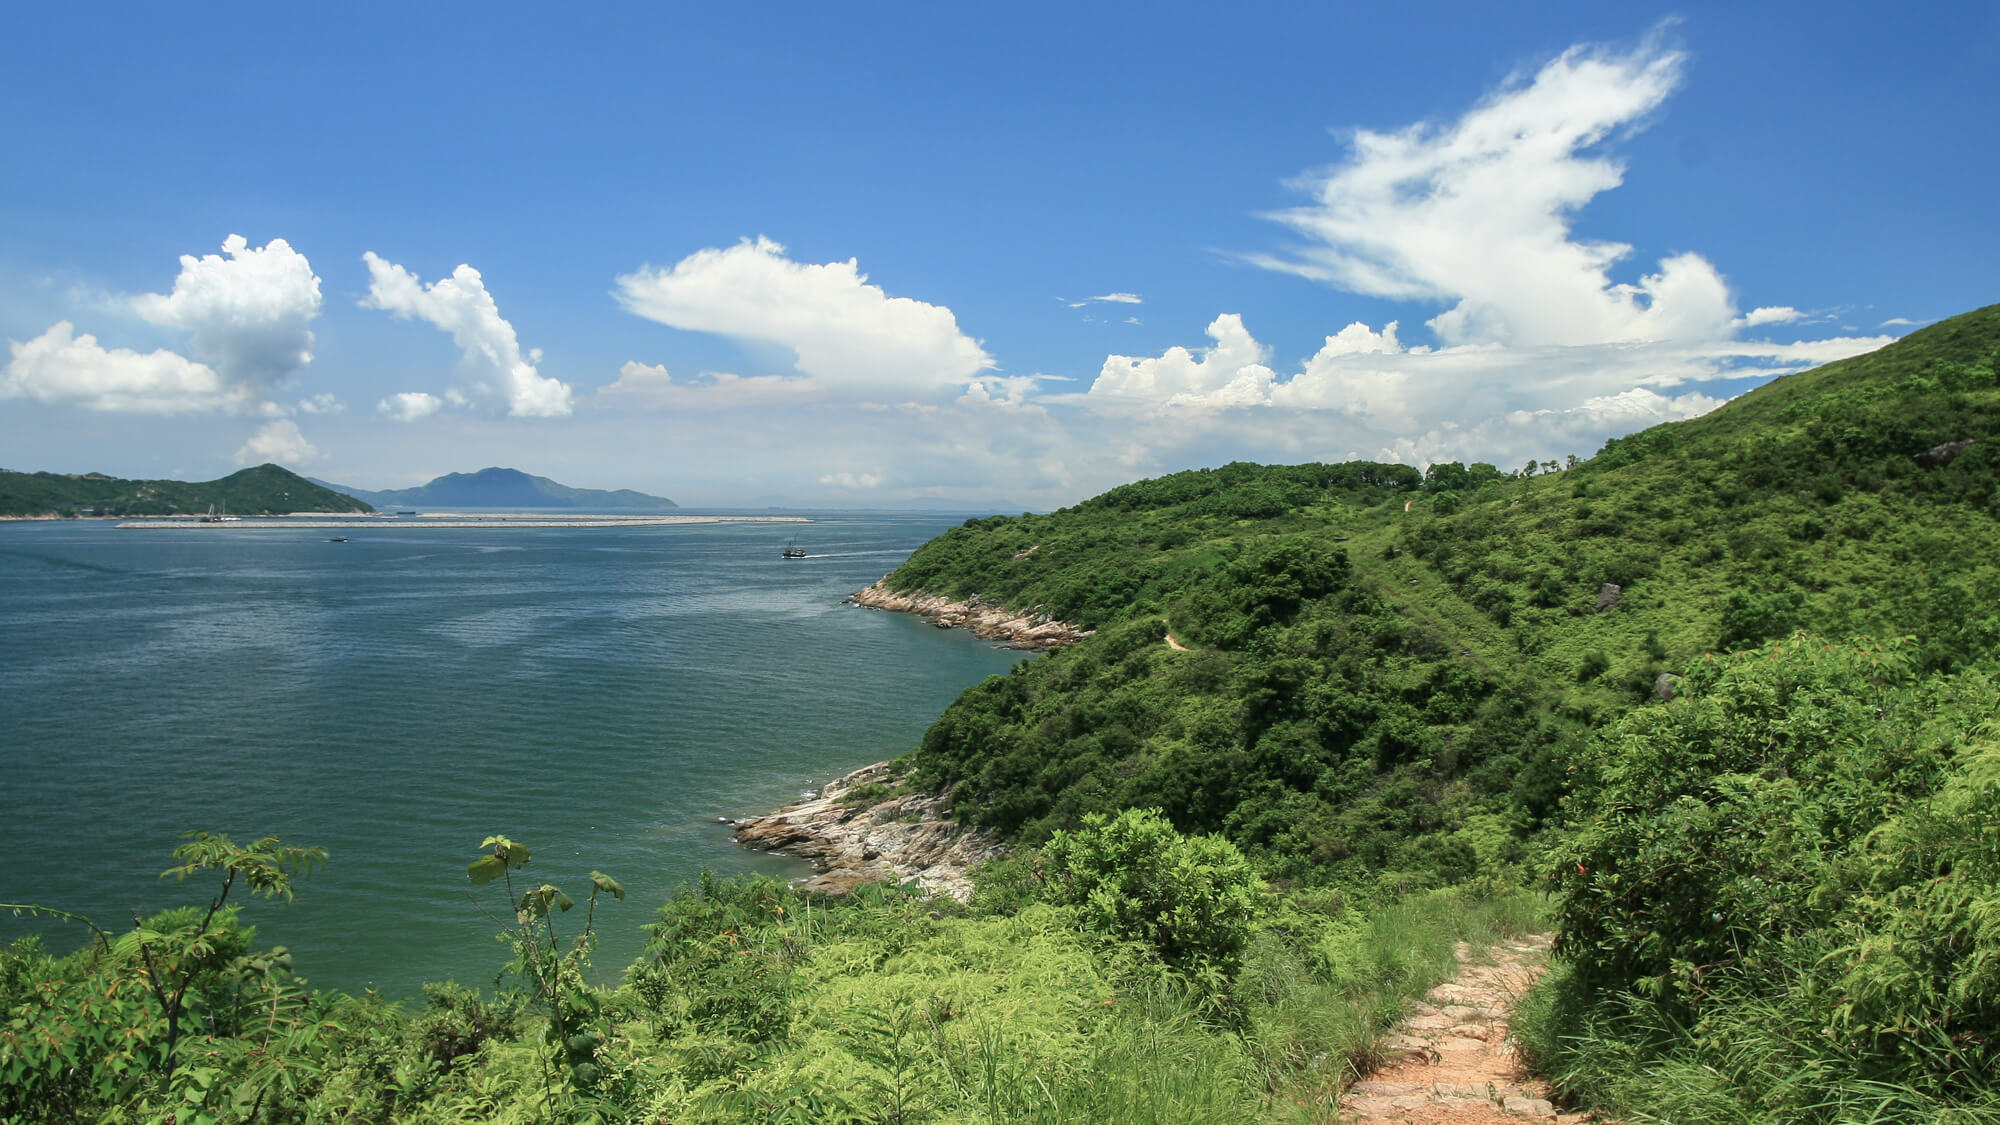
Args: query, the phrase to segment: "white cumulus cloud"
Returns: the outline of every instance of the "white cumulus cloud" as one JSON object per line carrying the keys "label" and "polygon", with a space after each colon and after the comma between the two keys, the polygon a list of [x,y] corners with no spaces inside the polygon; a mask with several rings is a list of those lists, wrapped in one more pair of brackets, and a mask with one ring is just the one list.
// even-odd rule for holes
{"label": "white cumulus cloud", "polygon": [[627,311],[672,327],[779,346],[793,353],[795,369],[823,392],[871,394],[929,394],[959,386],[995,364],[979,342],[961,332],[951,309],[905,297],[892,297],[861,273],[856,260],[811,265],[789,260],[782,245],[763,237],[727,248],[699,250],[668,268],[646,266],[617,279],[616,298]]}
{"label": "white cumulus cloud", "polygon": [[76,334],[72,324],[62,320],[31,341],[10,343],[11,359],[0,379],[0,397],[25,397],[52,404],[74,405],[94,410],[168,414],[218,409],[232,401],[232,396],[216,370],[164,349],[143,354],[123,348],[106,349],[90,334]]}
{"label": "white cumulus cloud", "polygon": [[378,412],[396,421],[405,422],[414,422],[438,413],[445,405],[444,400],[426,392],[399,392],[389,396],[376,404]]}
{"label": "white cumulus cloud", "polygon": [[287,418],[266,423],[236,453],[235,460],[238,465],[273,463],[292,465],[308,464],[318,457],[318,451],[304,436],[295,422]]}
{"label": "white cumulus cloud", "polygon": [[1769,324],[1778,324],[1793,323],[1804,319],[1806,314],[1790,306],[1767,306],[1754,309],[1742,317],[1739,323],[1744,327],[1756,327]]}
{"label": "white cumulus cloud", "polygon": [[242,236],[231,234],[221,246],[226,255],[181,256],[181,269],[170,294],[145,294],[132,299],[132,308],[148,322],[187,332],[191,354],[214,368],[230,385],[261,401],[311,361],[314,338],[309,326],[321,310],[320,279],[314,275],[309,261],[280,237],[259,248],[251,248]]}
{"label": "white cumulus cloud", "polygon": [[195,411],[232,410],[270,415],[288,412],[271,397],[312,360],[312,323],[321,310],[320,284],[307,259],[280,237],[257,249],[234,233],[222,243],[223,255],[183,256],[172,292],[114,300],[92,296],[86,304],[127,308],[149,323],[185,334],[190,355],[165,348],[146,353],[104,345],[66,320],[26,343],[11,342],[12,357],[0,381],[0,397],[21,397],[97,410],[169,414]]}
{"label": "white cumulus cloud", "polygon": [[[515,417],[560,417],[572,413],[572,393],[568,384],[538,373],[539,352],[522,353],[514,328],[501,314],[479,271],[463,263],[449,276],[425,286],[414,273],[369,251],[362,255],[370,273],[370,289],[361,306],[387,311],[396,317],[422,320],[450,334],[462,352],[460,400],[496,409]],[[429,413],[444,405],[428,394],[434,404]]]}
{"label": "white cumulus cloud", "polygon": [[1206,330],[1215,344],[1198,352],[1177,345],[1158,357],[1108,356],[1089,392],[1092,402],[1114,409],[1120,404],[1174,406],[1203,404],[1217,406],[1250,405],[1268,401],[1274,374],[1265,364],[1266,350],[1252,338],[1238,314],[1222,314]]}

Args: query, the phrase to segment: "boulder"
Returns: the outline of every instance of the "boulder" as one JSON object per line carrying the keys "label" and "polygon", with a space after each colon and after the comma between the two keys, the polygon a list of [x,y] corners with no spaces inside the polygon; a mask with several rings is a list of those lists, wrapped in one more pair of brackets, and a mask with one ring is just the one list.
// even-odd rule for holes
{"label": "boulder", "polygon": [[1913,455],[1913,459],[1918,465],[1926,467],[1941,467],[1949,463],[1967,450],[1975,441],[1969,438],[1937,445],[1921,453]]}

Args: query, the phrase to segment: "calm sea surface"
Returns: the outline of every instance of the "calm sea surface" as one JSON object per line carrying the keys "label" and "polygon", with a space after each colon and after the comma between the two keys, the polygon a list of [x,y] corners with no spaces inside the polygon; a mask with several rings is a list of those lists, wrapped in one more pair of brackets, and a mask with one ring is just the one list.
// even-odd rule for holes
{"label": "calm sea surface", "polygon": [[[505,955],[486,912],[509,914],[493,887],[470,898],[464,872],[486,834],[504,833],[534,850],[528,874],[581,898],[593,867],[622,880],[631,897],[600,909],[599,975],[612,977],[639,952],[655,907],[702,870],[799,875],[803,865],[740,851],[714,818],[768,812],[835,774],[906,751],[960,690],[1022,658],[963,633],[840,603],[957,519],[831,515],[805,525],[713,525],[604,529],[354,529],[345,544],[308,529],[117,530],[107,522],[0,523],[0,901],[43,903],[82,913],[114,929],[139,911],[206,900],[214,885],[160,881],[180,833],[193,828],[326,847],[331,857],[287,906],[242,899],[261,943],[291,946],[300,972],[317,986],[412,995],[424,979],[488,986]],[[53,949],[81,944],[81,930],[0,914],[0,939],[41,931]],[[786,562],[778,554],[795,533],[812,558]]]}

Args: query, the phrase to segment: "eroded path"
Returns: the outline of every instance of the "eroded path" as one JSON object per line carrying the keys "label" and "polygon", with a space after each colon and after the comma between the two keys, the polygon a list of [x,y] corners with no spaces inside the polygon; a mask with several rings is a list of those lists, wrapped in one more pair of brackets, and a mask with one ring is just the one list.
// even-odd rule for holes
{"label": "eroded path", "polygon": [[1456,950],[1461,969],[1454,980],[1433,988],[1390,1044],[1395,1061],[1353,1085],[1341,1099],[1342,1121],[1423,1125],[1521,1124],[1528,1121],[1571,1123],[1593,1120],[1588,1114],[1557,1114],[1545,1084],[1521,1074],[1508,1039],[1510,1009],[1543,969],[1551,941],[1548,934],[1503,942],[1492,949],[1490,962],[1475,963],[1468,945],[1461,943]]}

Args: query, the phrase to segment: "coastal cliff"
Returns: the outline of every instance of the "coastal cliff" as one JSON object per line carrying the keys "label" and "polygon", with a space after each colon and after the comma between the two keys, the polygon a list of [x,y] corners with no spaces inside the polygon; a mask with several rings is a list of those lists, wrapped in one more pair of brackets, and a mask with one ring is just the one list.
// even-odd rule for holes
{"label": "coastal cliff", "polygon": [[864,882],[916,882],[920,887],[964,901],[971,895],[970,869],[1002,852],[991,831],[963,825],[951,817],[948,798],[942,794],[909,793],[894,795],[904,776],[890,762],[869,765],[830,782],[812,799],[768,815],[737,820],[735,838],[743,847],[810,860],[817,873],[800,885],[806,890],[841,894]]}
{"label": "coastal cliff", "polygon": [[979,637],[1000,641],[1009,647],[1041,651],[1075,643],[1093,634],[1091,630],[1084,630],[1040,612],[1019,613],[999,604],[985,602],[976,594],[960,602],[923,592],[901,593],[885,587],[884,579],[850,596],[849,601],[864,607],[917,614],[942,627],[966,628]]}

